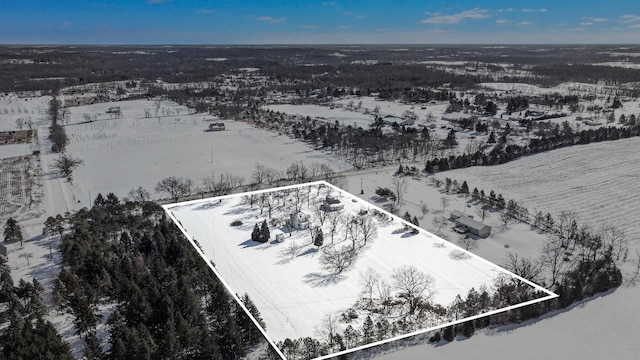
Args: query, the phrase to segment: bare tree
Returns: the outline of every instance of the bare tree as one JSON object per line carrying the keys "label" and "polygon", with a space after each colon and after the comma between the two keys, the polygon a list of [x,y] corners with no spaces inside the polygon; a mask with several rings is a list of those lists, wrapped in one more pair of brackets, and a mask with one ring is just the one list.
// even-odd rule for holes
{"label": "bare tree", "polygon": [[447,220],[444,216],[440,215],[439,216],[435,216],[432,221],[433,224],[436,228],[437,226],[437,232],[440,232],[442,227],[446,226]]}
{"label": "bare tree", "polygon": [[334,345],[335,335],[339,333],[338,324],[339,318],[333,313],[329,312],[322,317],[322,321],[320,327],[315,329],[317,334],[322,340],[328,344],[330,349],[332,349]]}
{"label": "bare tree", "polygon": [[477,243],[472,237],[467,234],[468,235],[465,235],[461,236],[458,242],[462,248],[463,247],[466,250],[470,250],[475,249],[478,247]]}
{"label": "bare tree", "polygon": [[192,181],[188,179],[172,177],[169,177],[162,180],[156,184],[155,191],[161,193],[168,193],[171,199],[176,202],[181,198],[189,194],[191,190],[192,185]]}
{"label": "bare tree", "polygon": [[616,262],[626,262],[628,255],[628,241],[624,232],[609,224],[605,224],[600,228],[599,234],[602,241],[602,246],[611,256]]}
{"label": "bare tree", "polygon": [[388,312],[388,307],[390,300],[391,295],[392,287],[388,282],[383,279],[379,279],[377,283],[377,289],[378,297],[380,300],[384,308],[384,312]]}
{"label": "bare tree", "polygon": [[431,298],[435,292],[434,284],[436,279],[432,276],[423,272],[419,271],[416,267],[408,265],[403,265],[403,266],[394,270],[392,275],[395,289],[401,291],[407,299],[409,303],[409,313],[413,314],[418,305],[422,300]]}
{"label": "bare tree", "polygon": [[66,153],[62,153],[53,163],[53,167],[59,171],[61,175],[65,177],[68,182],[72,182],[72,176],[73,172],[76,168],[84,163],[83,159],[76,158]]}
{"label": "bare tree", "polygon": [[357,225],[361,228],[360,233],[365,246],[368,241],[375,239],[377,236],[377,226],[371,215],[368,213],[361,216]]}
{"label": "bare tree", "polygon": [[634,261],[634,269],[633,271],[628,278],[627,282],[627,286],[636,286],[640,280],[640,251],[636,249],[636,257]]}
{"label": "bare tree", "polygon": [[486,205],[483,205],[476,209],[476,214],[481,217],[481,221],[484,221],[488,210]]}
{"label": "bare tree", "polygon": [[429,212],[429,208],[427,204],[421,201],[420,209],[422,213],[422,220]]}
{"label": "bare tree", "polygon": [[255,168],[252,174],[251,180],[256,184],[258,185],[262,184],[266,182],[266,175],[268,171],[268,168],[262,164],[258,163],[257,163]]}
{"label": "bare tree", "polygon": [[345,246],[338,248],[331,246],[329,247],[325,247],[321,256],[320,261],[324,269],[330,273],[330,274],[337,275],[350,268],[354,264],[357,257],[357,252],[352,250]]}
{"label": "bare tree", "polygon": [[298,255],[300,248],[296,241],[289,241],[288,244],[288,246],[285,252],[293,259],[294,257]]}
{"label": "bare tree", "polygon": [[399,206],[402,203],[403,197],[406,192],[408,187],[408,183],[406,178],[399,175],[392,178],[392,183],[394,191],[396,194],[396,201]]}
{"label": "bare tree", "polygon": [[355,215],[356,216],[352,216],[345,220],[345,228],[346,238],[351,240],[352,244],[352,250],[354,251],[356,250],[356,246],[360,240],[362,229],[359,223],[360,221],[359,216]]}
{"label": "bare tree", "polygon": [[20,258],[25,258],[27,262],[28,268],[30,265],[30,258],[33,258],[34,254],[30,252],[26,252],[19,255]]}
{"label": "bare tree", "polygon": [[242,196],[242,201],[252,209],[254,204],[255,204],[258,199],[258,195],[254,193],[252,193]]}
{"label": "bare tree", "polygon": [[539,262],[533,262],[528,258],[519,258],[517,254],[511,252],[507,252],[507,258],[506,263],[504,266],[506,269],[523,278],[535,283],[539,282],[539,277],[542,271],[542,264]]}
{"label": "bare tree", "polygon": [[331,244],[335,243],[334,242],[334,237],[338,230],[338,227],[341,222],[341,217],[339,212],[330,212],[328,216],[329,229],[329,233],[331,237]]}
{"label": "bare tree", "polygon": [[508,212],[504,211],[500,213],[500,219],[503,224],[503,228],[506,229],[509,223],[513,222],[513,218]]}
{"label": "bare tree", "polygon": [[150,198],[150,193],[145,189],[141,186],[138,186],[140,187],[130,190],[128,194],[132,201],[139,202],[144,202],[149,200]]}
{"label": "bare tree", "polygon": [[444,197],[441,197],[441,204],[444,212],[448,206],[450,202],[448,198]]}
{"label": "bare tree", "polygon": [[373,302],[373,291],[380,279],[380,274],[373,269],[372,267],[368,267],[364,272],[360,272],[360,283],[363,287],[365,292],[369,294],[369,301],[371,305]]}
{"label": "bare tree", "polygon": [[566,268],[567,264],[564,260],[567,255],[563,240],[558,235],[551,235],[547,242],[545,243],[541,260],[542,266],[547,269],[551,277],[550,281],[551,285],[555,285],[559,277]]}

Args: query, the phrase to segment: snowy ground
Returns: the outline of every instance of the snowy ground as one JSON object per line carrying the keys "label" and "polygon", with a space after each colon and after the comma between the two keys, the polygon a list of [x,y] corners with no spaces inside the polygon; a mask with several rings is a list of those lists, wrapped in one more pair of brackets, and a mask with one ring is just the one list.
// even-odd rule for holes
{"label": "snowy ground", "polygon": [[638,207],[637,199],[640,195],[640,159],[636,154],[640,153],[640,138],[631,138],[593,144],[569,147],[526,157],[506,164],[489,167],[475,167],[449,171],[440,175],[441,178],[448,177],[461,181],[466,180],[470,188],[477,187],[488,193],[491,189],[501,194],[507,199],[513,199],[527,207],[531,213],[538,210],[556,215],[563,211],[576,213],[580,224],[588,224],[592,227],[597,228],[604,224],[611,224],[624,231],[628,239],[640,246],[640,226],[637,213]]}
{"label": "snowy ground", "polygon": [[[637,218],[638,179],[640,175],[640,163],[636,155],[640,149],[640,139],[633,138],[561,149],[542,154],[534,155],[509,163],[492,167],[478,167],[449,171],[438,176],[468,181],[471,188],[476,186],[487,191],[491,189],[528,207],[556,214],[561,211],[572,211],[578,214],[580,222],[596,228],[607,222],[624,229],[631,246],[630,256],[635,257],[635,249],[639,248],[640,229]],[[451,359],[463,358],[492,359],[516,358],[521,359],[632,359],[637,357],[640,347],[633,330],[640,315],[637,304],[640,297],[640,287],[625,287],[585,300],[566,309],[548,314],[537,320],[480,332],[469,339],[458,338],[455,343],[437,346],[428,345],[425,340],[413,339],[358,355],[366,358],[403,360],[429,357]],[[507,250],[536,259],[546,235],[529,230],[525,224],[511,224],[507,230],[479,241],[479,247],[473,252],[499,264]],[[409,185],[407,199],[438,200],[438,195],[418,180]],[[359,189],[361,176],[355,175],[349,178],[349,188]],[[623,264],[623,271],[628,278],[632,263]],[[494,215],[485,222],[495,226],[498,221]],[[371,179],[364,175],[365,192],[372,190],[366,186]],[[453,200],[450,209],[461,209],[461,200],[456,206]],[[412,203],[404,205],[412,212]]]}
{"label": "snowy ground", "polygon": [[[205,119],[210,117],[202,115],[187,115],[187,109],[169,101],[159,101],[136,100],[71,108],[70,125],[65,127],[70,140],[67,151],[85,162],[74,173],[74,197],[85,205],[89,204],[89,192],[94,197],[100,192],[105,193],[112,192],[122,198],[132,189],[141,186],[151,192],[153,197],[165,196],[152,192],[157,182],[170,176],[191,178],[197,186],[201,185],[201,179],[213,175],[217,177],[225,173],[244,177],[248,182],[257,162],[282,172],[293,162],[303,161],[309,167],[313,162],[328,163],[337,171],[343,171],[349,168],[347,164],[323,153],[312,150],[304,144],[293,140],[285,136],[254,128],[242,122],[224,121],[227,130],[218,132],[204,132],[208,125]],[[123,115],[122,119],[112,119],[104,112],[110,106],[121,106]],[[93,118],[94,114],[99,115],[97,121],[83,123],[85,113]],[[145,118],[145,110],[149,111],[152,117]],[[157,108],[159,116],[155,116]]]}
{"label": "snowy ground", "polygon": [[[362,291],[359,274],[370,267],[375,268],[390,284],[392,270],[404,265],[412,265],[434,277],[436,292],[432,300],[439,304],[449,304],[458,294],[465,295],[471,287],[478,289],[484,286],[490,286],[498,274],[508,272],[498,266],[471,254],[459,257],[461,249],[426,231],[415,235],[406,232],[398,219],[388,222],[378,221],[378,236],[374,241],[367,243],[354,268],[335,278],[326,273],[319,261],[321,254],[312,244],[308,230],[295,230],[290,235],[284,226],[285,239],[283,243],[259,243],[249,240],[253,226],[267,217],[266,208],[263,216],[257,204],[252,210],[239,195],[227,196],[164,206],[190,240],[196,239],[207,259],[215,264],[214,269],[234,294],[248,293],[259,309],[267,326],[267,332],[274,341],[309,336],[315,337],[325,314],[343,312],[358,300]],[[338,197],[345,206],[343,218],[362,209],[373,209],[371,205],[346,192],[341,192]],[[313,214],[309,209],[317,206],[329,187],[318,189],[318,185],[304,185],[301,189],[311,189],[310,208],[307,204],[307,195],[303,199],[303,211]],[[347,246],[352,243],[344,238],[344,228],[338,228],[334,245],[330,245],[330,229],[326,223],[322,228],[325,235],[325,247]],[[272,218],[282,218],[292,211],[290,204],[275,209]],[[243,224],[238,227],[229,226],[233,220],[241,220]],[[290,246],[295,243],[298,247],[297,254],[291,254]],[[333,195],[339,194],[333,189]]]}

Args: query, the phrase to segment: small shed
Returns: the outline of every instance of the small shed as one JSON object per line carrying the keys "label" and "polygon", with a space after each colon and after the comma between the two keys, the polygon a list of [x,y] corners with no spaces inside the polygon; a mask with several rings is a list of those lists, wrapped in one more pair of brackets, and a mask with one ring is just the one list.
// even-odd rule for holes
{"label": "small shed", "polygon": [[483,223],[470,218],[462,214],[456,221],[456,226],[461,228],[466,229],[471,233],[478,236],[485,238],[489,236],[491,232],[491,227]]}
{"label": "small shed", "polygon": [[274,238],[273,242],[276,243],[284,242],[285,236],[284,232],[279,229],[276,229],[272,231],[271,234]]}
{"label": "small shed", "polygon": [[0,256],[5,256],[3,257],[7,258],[7,249],[4,245],[0,244]]}

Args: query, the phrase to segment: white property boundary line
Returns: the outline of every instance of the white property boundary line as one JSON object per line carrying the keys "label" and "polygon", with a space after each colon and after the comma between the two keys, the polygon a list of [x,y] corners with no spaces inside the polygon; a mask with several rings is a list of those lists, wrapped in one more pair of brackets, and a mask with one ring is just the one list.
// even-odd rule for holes
{"label": "white property boundary line", "polygon": [[545,292],[547,296],[503,308],[472,316],[424,329],[371,343],[319,357],[312,360],[320,360],[332,358],[364,349],[407,338],[487,316],[504,312],[559,297],[560,296],[495,264],[452,243],[408,222],[403,219],[361,199],[346,191],[324,181],[306,183],[253,191],[194,200],[171,204],[161,205],[165,211],[192,245],[236,301],[249,317],[268,342],[283,360],[288,360],[276,344],[249,311],[235,292],[228,284],[195,242],[193,237],[189,235],[180,222],[170,210],[174,207],[208,202],[214,199],[224,199],[240,197],[249,194],[256,194],[317,185],[321,185],[331,188],[347,197],[365,202],[379,211],[402,223],[428,235],[447,242],[451,246],[468,255],[497,268],[504,273],[527,284],[540,291]]}

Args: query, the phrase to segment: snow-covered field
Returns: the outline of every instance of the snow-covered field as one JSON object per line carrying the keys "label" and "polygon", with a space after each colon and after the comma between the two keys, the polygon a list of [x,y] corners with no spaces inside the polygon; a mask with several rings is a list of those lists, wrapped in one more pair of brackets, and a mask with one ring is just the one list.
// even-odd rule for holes
{"label": "snow-covered field", "polygon": [[[253,226],[267,218],[267,209],[261,214],[260,206],[255,203],[252,210],[241,194],[168,205],[164,206],[194,246],[202,248],[203,257],[214,264],[213,270],[223,279],[234,295],[248,293],[260,311],[267,327],[267,332],[274,341],[308,336],[315,337],[326,313],[342,313],[359,300],[363,289],[360,283],[360,273],[371,267],[380,273],[382,278],[390,283],[393,270],[405,265],[411,265],[435,277],[435,291],[432,302],[447,305],[459,294],[463,296],[472,288],[490,287],[499,274],[513,275],[500,267],[426,232],[411,234],[403,229],[403,223],[395,217],[389,221],[374,220],[378,227],[376,238],[365,245],[353,269],[332,277],[321,265],[320,259],[324,250],[318,250],[312,243],[309,230],[294,230],[290,233],[285,226],[279,227],[286,235],[283,243],[258,243],[249,239]],[[311,215],[312,226],[319,225],[312,209],[318,206],[328,192],[337,197],[345,207],[340,218],[347,218],[348,214],[355,214],[362,209],[373,210],[374,206],[324,183],[313,183],[298,187],[303,190],[302,209]],[[343,224],[339,227],[335,236],[335,244],[331,244],[329,224],[325,222],[321,227],[325,235],[323,249],[334,247],[351,246],[351,240],[345,240]],[[293,211],[291,194],[274,211],[271,218],[282,219]],[[242,226],[231,227],[231,221],[242,220]],[[291,253],[291,245],[295,243],[298,251]],[[447,322],[432,325],[442,326]]]}
{"label": "snow-covered field", "polygon": [[293,115],[308,116],[313,119],[317,118],[321,118],[332,126],[336,121],[345,126],[350,125],[355,128],[360,127],[367,130],[374,119],[374,114],[365,114],[356,111],[352,111],[342,108],[337,108],[331,109],[325,106],[313,105],[296,105],[285,104],[281,105],[269,105],[265,107],[271,110],[285,113]]}
{"label": "snow-covered field", "polygon": [[[638,240],[640,229],[637,219],[637,200],[640,190],[637,185],[640,174],[640,161],[636,155],[640,149],[640,139],[635,138],[616,141],[572,147],[527,157],[510,163],[491,167],[478,167],[449,171],[440,175],[470,182],[468,186],[494,190],[508,198],[514,198],[527,207],[555,214],[561,211],[571,211],[577,214],[581,223],[597,228],[607,222],[625,230],[632,250],[630,255],[635,258],[634,248],[640,247]],[[637,305],[640,298],[640,286],[624,286],[613,291],[584,300],[567,308],[521,324],[482,330],[469,339],[460,337],[455,343],[438,346],[428,345],[424,339],[412,339],[386,348],[375,349],[355,358],[395,359],[438,358],[453,359],[470,357],[480,359],[503,359],[507,358],[530,359],[634,359],[640,351],[640,343],[632,330],[640,317],[640,309]],[[500,249],[493,234],[489,239],[484,239],[475,253],[486,254],[489,260],[498,261]],[[529,240],[515,239],[522,245],[511,246],[510,250],[533,257],[540,252],[534,248],[521,248]],[[627,277],[632,264],[624,264],[623,269]]]}
{"label": "snow-covered field", "polygon": [[638,223],[638,204],[637,200],[640,196],[640,159],[637,155],[640,151],[640,137],[571,147],[526,157],[506,164],[489,167],[475,167],[449,171],[440,175],[461,181],[466,179],[470,188],[477,187],[487,193],[491,190],[528,207],[530,212],[539,211],[556,215],[563,211],[576,213],[580,224],[587,224],[596,229],[605,224],[610,224],[625,232],[628,239],[640,246],[640,223]]}
{"label": "snow-covered field", "polygon": [[[243,122],[225,121],[226,131],[204,132],[208,126],[207,115],[187,115],[187,109],[169,101],[160,102],[143,100],[72,107],[69,125],[65,127],[70,140],[67,149],[70,154],[83,160],[84,164],[74,172],[74,197],[88,205],[88,196],[95,197],[98,192],[106,193],[111,192],[120,197],[126,196],[131,189],[141,186],[151,192],[153,197],[163,196],[152,192],[158,181],[171,176],[191,178],[196,186],[200,186],[202,178],[228,173],[235,176],[243,176],[248,182],[257,162],[282,172],[293,162],[303,161],[308,167],[312,163],[330,163],[334,170],[343,171],[349,168],[347,164],[326,154],[312,150],[304,144],[287,137],[252,127]],[[122,119],[111,119],[105,112],[108,106],[121,105]],[[98,120],[84,123],[86,114],[93,118],[94,114],[99,115]],[[149,111],[151,117],[145,117],[145,110]]]}

